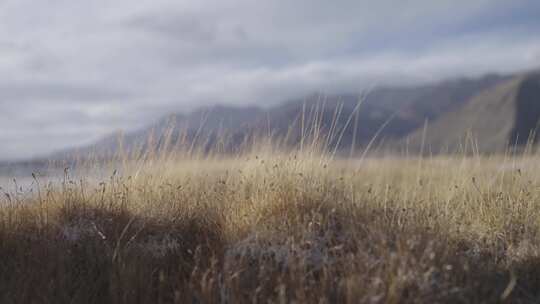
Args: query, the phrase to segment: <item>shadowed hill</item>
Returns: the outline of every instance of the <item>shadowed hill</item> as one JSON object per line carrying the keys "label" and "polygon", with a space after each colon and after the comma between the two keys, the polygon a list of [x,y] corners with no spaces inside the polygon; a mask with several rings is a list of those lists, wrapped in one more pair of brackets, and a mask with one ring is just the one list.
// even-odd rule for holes
{"label": "shadowed hill", "polygon": [[540,116],[540,73],[532,73],[524,75],[517,76],[494,87],[483,91],[474,97],[463,106],[442,116],[438,119],[427,123],[425,131],[421,128],[412,133],[408,138],[409,149],[418,151],[424,142],[425,151],[434,153],[445,152],[478,152],[482,153],[503,152],[510,148],[522,149],[529,139],[535,141],[536,137],[535,133]]}
{"label": "shadowed hill", "polygon": [[510,139],[520,145],[526,144],[528,139],[529,139],[536,143],[538,139],[538,134],[537,130],[540,117],[540,73],[537,74],[524,79],[521,84],[516,97],[516,108],[515,124],[513,130],[512,130]]}
{"label": "shadowed hill", "polygon": [[181,141],[185,143],[196,145],[210,145],[218,140],[218,137],[230,136],[232,130],[240,130],[263,118],[263,110],[257,107],[238,107],[218,105],[214,106],[204,107],[187,114],[179,113],[169,115],[145,128],[131,132],[116,132],[91,145],[58,153],[54,158],[70,158],[88,155],[99,158],[112,156],[120,150],[128,152],[147,152],[150,147],[156,148],[175,145]]}
{"label": "shadowed hill", "polygon": [[378,87],[362,97],[358,94],[312,95],[302,99],[291,100],[269,108],[221,106],[205,107],[190,113],[173,114],[144,129],[122,135],[115,134],[87,147],[58,154],[62,157],[75,154],[111,155],[120,150],[132,150],[146,151],[152,146],[171,148],[181,145],[184,149],[196,146],[202,151],[215,150],[224,153],[236,151],[243,144],[258,136],[270,136],[281,139],[285,145],[301,145],[307,137],[309,141],[314,138],[342,154],[359,152],[369,146],[373,149],[381,145],[400,146],[408,137],[411,151],[419,150],[425,120],[431,122],[425,139],[432,151],[457,150],[468,132],[479,139],[478,150],[490,152],[504,150],[510,140],[517,140],[519,144],[525,142],[540,110],[531,106],[539,95],[537,76],[530,74],[525,76],[508,76],[490,75],[475,79],[459,79],[412,87]]}

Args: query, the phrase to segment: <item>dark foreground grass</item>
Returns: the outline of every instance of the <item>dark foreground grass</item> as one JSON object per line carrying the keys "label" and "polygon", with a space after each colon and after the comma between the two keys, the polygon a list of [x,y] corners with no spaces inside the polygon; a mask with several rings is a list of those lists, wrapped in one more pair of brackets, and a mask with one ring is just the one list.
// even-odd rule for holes
{"label": "dark foreground grass", "polygon": [[0,303],[500,303],[534,303],[540,301],[539,188],[535,159],[385,159],[341,162],[315,157],[290,154],[278,156],[250,156],[234,159],[170,160],[138,168],[94,186],[79,182],[66,182],[59,188],[48,187],[16,203],[6,196],[0,215]]}

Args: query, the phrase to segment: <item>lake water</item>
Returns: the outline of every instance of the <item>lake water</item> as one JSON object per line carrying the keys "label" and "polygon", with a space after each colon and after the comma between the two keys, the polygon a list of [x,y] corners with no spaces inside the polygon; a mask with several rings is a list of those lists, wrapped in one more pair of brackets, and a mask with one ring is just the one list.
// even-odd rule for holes
{"label": "lake water", "polygon": [[54,167],[47,165],[38,165],[18,164],[16,165],[0,165],[0,203],[5,202],[7,198],[6,193],[13,197],[25,197],[35,195],[38,189],[38,184],[40,189],[60,187],[64,181],[68,181],[79,182],[82,176],[86,183],[97,184],[101,181],[105,181],[109,179],[112,173],[108,170],[94,169],[90,171],[85,171],[83,175],[74,170],[68,170],[67,173],[63,167]]}

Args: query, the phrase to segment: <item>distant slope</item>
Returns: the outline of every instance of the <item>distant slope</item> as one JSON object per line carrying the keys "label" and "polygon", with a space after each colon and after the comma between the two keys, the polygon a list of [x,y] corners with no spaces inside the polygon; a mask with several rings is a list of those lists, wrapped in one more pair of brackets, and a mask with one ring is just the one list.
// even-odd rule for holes
{"label": "distant slope", "polygon": [[442,151],[446,147],[454,149],[469,129],[481,139],[481,151],[497,151],[504,148],[512,137],[523,139],[522,133],[526,133],[535,122],[536,112],[527,110],[534,102],[530,101],[540,95],[536,90],[537,76],[529,74],[518,76],[506,76],[490,75],[475,79],[459,79],[412,87],[383,87],[372,90],[359,105],[359,94],[341,94],[329,96],[311,95],[301,99],[291,100],[270,108],[221,106],[205,107],[190,113],[172,114],[143,129],[121,135],[114,134],[88,147],[59,153],[56,157],[63,158],[78,155],[111,155],[120,150],[131,151],[146,151],[152,146],[178,147],[177,142],[184,147],[197,146],[206,151],[219,146],[219,151],[232,152],[254,136],[270,134],[276,138],[283,138],[286,145],[299,145],[306,137],[317,136],[329,146],[344,154],[361,151],[369,144],[375,147],[385,142],[390,147],[402,147],[406,137],[412,150],[419,150],[425,120],[431,121],[425,139],[433,151]]}
{"label": "distant slope", "polygon": [[[503,82],[492,88],[484,90],[470,100],[463,106],[436,119],[428,124],[424,134],[424,128],[420,128],[408,136],[409,149],[418,150],[424,141],[425,149],[434,153],[462,151],[475,151],[483,153],[494,152],[502,152],[513,146],[519,148],[526,144],[528,139],[536,130],[540,117],[540,74],[536,72],[517,76]],[[536,142],[537,136],[532,140]]]}
{"label": "distant slope", "polygon": [[120,150],[128,152],[147,151],[149,145],[159,148],[166,144],[172,146],[181,141],[188,143],[205,140],[215,141],[218,135],[233,132],[249,126],[263,117],[263,110],[257,107],[239,107],[218,105],[214,106],[202,107],[188,114],[177,113],[169,115],[142,129],[130,132],[116,132],[88,146],[59,152],[53,158],[65,158],[84,157],[88,155],[99,157],[108,157],[115,154]]}
{"label": "distant slope", "polygon": [[477,79],[461,79],[414,87],[388,87],[376,88],[366,96],[357,109],[360,97],[356,94],[346,94],[330,96],[312,96],[299,100],[287,102],[267,110],[265,119],[257,124],[255,129],[271,128],[273,134],[284,138],[286,134],[290,144],[298,143],[314,124],[324,134],[332,133],[326,143],[331,147],[337,147],[339,151],[346,152],[360,150],[374,139],[374,145],[387,141],[391,142],[399,140],[423,126],[425,119],[437,119],[442,115],[459,108],[473,96],[484,90],[491,88],[511,78],[507,76],[488,75]]}

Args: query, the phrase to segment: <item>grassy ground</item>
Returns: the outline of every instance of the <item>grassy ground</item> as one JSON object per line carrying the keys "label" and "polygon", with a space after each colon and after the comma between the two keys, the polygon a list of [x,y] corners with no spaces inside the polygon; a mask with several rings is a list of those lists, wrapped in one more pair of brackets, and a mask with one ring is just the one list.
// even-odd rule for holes
{"label": "grassy ground", "polygon": [[540,159],[534,156],[510,157],[383,158],[355,160],[333,160],[326,154],[294,152],[281,153],[258,151],[237,156],[164,158],[140,163],[126,163],[101,182],[65,179],[58,187],[39,185],[30,197],[19,198],[13,193],[4,195],[0,211],[0,303],[419,303],[531,303],[540,301]]}

